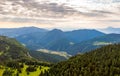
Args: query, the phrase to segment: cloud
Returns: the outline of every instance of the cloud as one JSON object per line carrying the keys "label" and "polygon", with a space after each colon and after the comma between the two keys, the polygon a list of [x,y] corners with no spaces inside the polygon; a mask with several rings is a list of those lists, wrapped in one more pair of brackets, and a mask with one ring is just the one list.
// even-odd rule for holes
{"label": "cloud", "polygon": [[115,23],[120,23],[120,19],[116,20],[97,20],[103,22]]}
{"label": "cloud", "polygon": [[[89,0],[89,3],[88,0],[70,0],[68,2],[64,0],[58,0],[59,2],[58,2],[55,0],[19,0],[0,0],[0,22],[15,22],[16,24],[19,23],[34,23],[52,25],[49,27],[63,27],[63,26],[67,28],[67,27],[71,26],[71,28],[75,27],[76,28],[78,27],[73,25],[79,25],[79,27],[88,27],[86,26],[92,27],[90,26],[97,27],[107,26],[112,25],[109,23],[113,23],[111,24],[114,25],[117,23],[118,27],[119,26],[118,24],[120,20],[119,16],[120,16],[119,12],[116,10],[120,9],[119,4],[119,0],[112,0],[112,3],[109,2],[109,0],[93,0]],[[99,1],[103,1],[101,3],[100,5]],[[103,3],[107,2],[108,1],[108,3],[106,4]],[[60,1],[62,3],[59,3]],[[96,25],[100,24],[99,25],[99,26]]]}
{"label": "cloud", "polygon": [[108,4],[111,3],[116,3],[120,2],[120,0],[92,0],[93,2],[98,3]]}
{"label": "cloud", "polygon": [[[58,5],[60,4],[54,3],[38,3],[31,0],[23,0],[23,2],[17,1],[11,0],[13,1],[8,1],[12,3],[8,4],[4,4],[0,6],[1,7],[0,10],[0,14],[7,15],[5,16],[10,15],[18,16],[33,17],[42,17],[40,16],[49,17],[64,17],[66,15],[71,15],[75,13],[78,13],[78,11],[73,9],[73,8],[66,6],[62,4]],[[6,3],[8,3],[7,1]]]}
{"label": "cloud", "polygon": [[[112,12],[104,11],[103,10],[99,11],[98,10],[90,11],[87,9],[89,12],[83,12],[72,7],[66,5],[66,4],[50,3],[42,3],[36,2],[32,0],[16,0],[18,1],[12,0],[6,0],[6,2],[2,2],[0,6],[0,14],[5,16],[6,17],[12,16],[19,17],[23,17],[27,18],[28,17],[35,18],[39,18],[43,17],[48,18],[61,18],[68,17],[76,15],[77,16],[84,16],[93,17],[98,16],[98,17],[102,16],[101,17],[106,15],[107,14],[112,14]],[[23,20],[25,20],[24,18]]]}
{"label": "cloud", "polygon": [[100,10],[92,10],[92,12],[102,14],[114,14],[114,13],[110,11]]}
{"label": "cloud", "polygon": [[112,1],[116,3],[120,2],[120,0],[114,0]]}

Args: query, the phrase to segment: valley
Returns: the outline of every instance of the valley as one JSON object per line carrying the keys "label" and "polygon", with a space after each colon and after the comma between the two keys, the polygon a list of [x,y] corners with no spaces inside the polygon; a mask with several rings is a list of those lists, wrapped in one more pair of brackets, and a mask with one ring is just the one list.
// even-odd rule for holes
{"label": "valley", "polygon": [[[54,29],[50,31],[45,31],[40,32],[41,29],[33,27],[31,27],[31,28],[39,30],[39,32],[26,33],[26,34],[21,35],[21,34],[18,36],[12,37],[12,35],[8,37],[7,36],[0,36],[0,76],[78,76],[76,75],[86,76],[89,74],[90,76],[99,75],[108,75],[110,76],[115,75],[119,75],[119,69],[117,68],[119,63],[117,63],[115,58],[119,58],[119,50],[120,34],[107,34],[100,32],[96,30],[78,30],[65,32],[61,30],[57,29]],[[114,70],[116,71],[111,71],[110,75],[108,72],[110,68],[110,70]],[[100,70],[106,70],[105,73],[104,73]],[[24,28],[28,30],[30,29],[28,28]],[[87,32],[89,32],[89,36],[88,34]],[[85,34],[86,32],[86,35],[82,35]],[[107,58],[108,60],[105,59]]]}
{"label": "valley", "polygon": [[120,0],[0,0],[0,76],[120,76]]}

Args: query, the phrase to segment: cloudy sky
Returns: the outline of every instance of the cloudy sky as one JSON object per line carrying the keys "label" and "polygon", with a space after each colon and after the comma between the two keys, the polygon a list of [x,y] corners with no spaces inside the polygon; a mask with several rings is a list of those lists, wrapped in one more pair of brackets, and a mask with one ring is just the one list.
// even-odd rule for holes
{"label": "cloudy sky", "polygon": [[94,28],[99,28],[116,27],[116,28],[120,27],[120,0],[0,0],[0,28],[8,28],[19,27],[36,26],[41,28],[45,28],[50,29],[57,28],[65,30],[78,29],[89,28],[93,29]]}

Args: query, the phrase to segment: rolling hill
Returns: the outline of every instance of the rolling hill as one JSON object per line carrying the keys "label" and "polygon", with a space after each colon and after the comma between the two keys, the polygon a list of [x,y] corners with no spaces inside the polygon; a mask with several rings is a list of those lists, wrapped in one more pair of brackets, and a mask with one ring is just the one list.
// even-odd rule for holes
{"label": "rolling hill", "polygon": [[31,58],[31,57],[28,52],[28,49],[27,49],[17,41],[15,39],[6,37],[4,36],[0,36],[0,63],[2,63],[14,60],[18,60],[27,58]]}
{"label": "rolling hill", "polygon": [[77,43],[83,41],[84,41],[97,37],[105,35],[105,34],[99,31],[92,29],[82,29],[80,30],[76,30],[65,32],[67,37],[69,38],[69,40],[73,41],[71,42],[76,42]]}
{"label": "rolling hill", "polygon": [[119,28],[107,27],[109,28],[101,29],[99,30],[103,32],[106,33],[113,33],[120,34],[120,28]]}
{"label": "rolling hill", "polygon": [[44,71],[47,71],[51,65],[51,64],[47,62],[39,61],[35,59],[32,57],[31,56],[29,53],[28,49],[26,48],[15,39],[13,38],[9,38],[5,36],[0,36],[0,76],[35,76],[33,75],[39,76],[40,73]]}
{"label": "rolling hill", "polygon": [[60,51],[66,51],[66,49],[74,44],[74,43],[69,40],[65,38],[58,40],[52,42],[47,45],[47,49],[51,50]]}
{"label": "rolling hill", "polygon": [[41,42],[47,45],[48,44],[54,41],[55,41],[65,38],[65,36],[64,32],[58,29],[54,29],[48,32],[41,38]]}
{"label": "rolling hill", "polygon": [[100,37],[96,37],[96,38],[85,41],[75,44],[67,49],[69,51],[67,52],[74,55],[78,53],[83,53],[88,52],[95,49],[99,48],[103,46],[111,44],[118,43],[120,42],[120,34],[108,34]]}
{"label": "rolling hill", "polygon": [[53,29],[53,30],[46,32],[43,33],[39,32],[34,33],[26,34],[16,37],[17,40],[26,45],[26,47],[27,47],[31,50],[45,49],[57,51],[66,51],[67,48],[76,43],[78,43],[82,41],[91,39],[97,37],[105,35],[105,34],[95,30],[82,30],[70,31],[66,32],[58,29]]}
{"label": "rolling hill", "polygon": [[35,50],[40,48],[44,48],[44,44],[41,42],[41,38],[47,33],[45,32],[33,32],[33,33],[21,35],[16,37],[16,39],[24,45],[31,50]]}
{"label": "rolling hill", "polygon": [[0,28],[0,35],[5,36],[11,37],[15,37],[26,34],[36,32],[46,32],[47,30],[35,27],[22,27],[20,28]]}
{"label": "rolling hill", "polygon": [[53,63],[62,61],[68,59],[66,57],[61,54],[62,55],[58,54],[55,54],[43,52],[37,51],[31,51],[29,50],[16,40],[13,38],[9,38],[5,36],[0,36],[0,63],[2,63],[12,61],[21,60],[26,59],[35,61],[34,60],[45,62],[52,62]]}
{"label": "rolling hill", "polygon": [[113,44],[115,45],[111,45],[105,46],[103,47],[92,51],[88,53],[77,55],[73,57],[66,61],[62,62],[59,63],[55,65],[47,72],[42,76],[46,76],[47,73],[47,76],[89,76],[87,75],[92,76],[119,76],[120,74],[120,44]]}

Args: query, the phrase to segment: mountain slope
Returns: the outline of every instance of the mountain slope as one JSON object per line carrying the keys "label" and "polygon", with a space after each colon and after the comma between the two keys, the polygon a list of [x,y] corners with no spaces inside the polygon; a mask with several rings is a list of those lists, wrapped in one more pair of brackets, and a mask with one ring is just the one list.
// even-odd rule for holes
{"label": "mountain slope", "polygon": [[52,44],[54,42],[63,38],[65,38],[64,32],[60,31],[62,30],[55,29],[47,32],[39,32],[27,34],[16,37],[17,40],[26,45],[26,47],[27,47],[32,50],[36,50],[45,48],[45,49],[50,47]]}
{"label": "mountain slope", "polygon": [[68,38],[64,38],[59,40],[53,41],[53,42],[48,44],[47,47],[47,49],[57,51],[66,51],[66,49],[74,44],[74,43],[67,39]]}
{"label": "mountain slope", "polygon": [[54,29],[46,33],[46,35],[44,35],[41,39],[42,42],[43,40],[43,43],[47,44],[57,40],[59,40],[63,38],[65,38],[65,36],[64,32],[58,29]]}
{"label": "mountain slope", "polygon": [[73,57],[66,61],[62,62],[59,63],[54,66],[49,70],[49,74],[47,72],[44,74],[46,76],[46,75],[47,73],[48,75],[47,76],[86,76],[90,75],[88,76],[113,76],[117,75],[119,76],[120,74],[120,44],[115,44],[113,45],[109,45],[96,50],[92,51],[88,53],[86,53],[82,55],[78,55]]}
{"label": "mountain slope", "polygon": [[72,46],[67,49],[68,51],[68,53],[73,54],[80,53],[84,53],[90,51],[94,49],[99,48],[102,46],[109,45],[110,44],[119,43],[120,41],[120,34],[109,34],[107,35],[99,37],[96,37],[96,38],[81,42],[82,43],[78,43]]}
{"label": "mountain slope", "polygon": [[101,29],[99,30],[106,33],[115,33],[120,34],[120,28],[119,28],[107,27],[109,28]]}
{"label": "mountain slope", "polygon": [[0,63],[3,63],[11,61],[24,60],[25,59],[26,61],[26,58],[29,62],[29,60],[34,61],[36,60],[44,62],[50,62],[54,63],[62,61],[68,59],[66,57],[58,54],[56,54],[52,53],[54,54],[48,53],[37,51],[30,51],[20,43],[16,40],[13,38],[9,38],[5,36],[0,36]]}
{"label": "mountain slope", "polygon": [[52,50],[61,51],[66,51],[69,53],[68,51],[70,50],[67,51],[68,48],[72,46],[77,43],[81,42],[82,41],[88,40],[93,38],[105,35],[105,34],[96,30],[90,30],[86,29],[84,30],[79,30],[64,32],[65,36],[65,37],[66,38],[58,40],[53,42],[52,44],[51,42],[49,47],[48,45],[48,49]]}
{"label": "mountain slope", "polygon": [[1,28],[0,31],[0,35],[2,35],[10,37],[16,37],[22,35],[31,33],[36,32],[46,32],[47,30],[35,27],[23,27],[19,28],[7,28],[9,29],[5,28]]}
{"label": "mountain slope", "polygon": [[66,51],[67,48],[76,43],[78,43],[82,41],[97,37],[105,35],[105,34],[102,33],[98,31],[94,30],[80,30],[65,32],[61,30],[57,29],[53,29],[53,30],[47,32],[41,33],[39,32],[27,34],[16,37],[18,41],[19,41],[24,44],[29,48],[32,50],[45,49],[57,51]]}
{"label": "mountain slope", "polygon": [[[44,61],[44,62],[56,63],[61,61],[64,61],[67,60],[69,57],[66,57],[62,55],[56,54],[57,52],[54,53],[53,51],[50,52],[50,51],[49,52],[42,52],[42,51],[29,51],[31,56],[40,61]],[[52,54],[51,52],[53,52]],[[66,56],[68,56],[66,55]]]}
{"label": "mountain slope", "polygon": [[0,36],[0,63],[3,63],[7,61],[14,60],[18,60],[26,58],[30,58],[28,51],[28,50],[17,41],[15,39],[6,37],[4,36]]}
{"label": "mountain slope", "polygon": [[41,38],[48,32],[35,32],[31,33],[22,35],[16,37],[17,40],[23,44],[28,48],[32,50],[41,49],[39,48],[44,48],[44,44],[42,43]]}
{"label": "mountain slope", "polygon": [[70,31],[66,32],[66,36],[73,42],[79,43],[77,42],[79,42],[88,40],[96,37],[105,35],[105,34],[96,30],[84,29],[82,30],[78,30]]}

